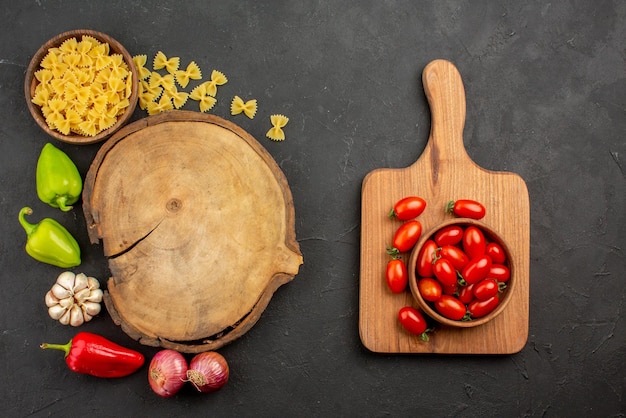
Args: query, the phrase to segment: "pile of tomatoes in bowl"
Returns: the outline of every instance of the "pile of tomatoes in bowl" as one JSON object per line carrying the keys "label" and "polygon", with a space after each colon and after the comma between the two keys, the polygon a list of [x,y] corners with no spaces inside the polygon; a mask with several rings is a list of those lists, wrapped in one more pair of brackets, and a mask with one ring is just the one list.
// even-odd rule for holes
{"label": "pile of tomatoes in bowl", "polygon": [[442,324],[458,327],[472,327],[486,323],[503,311],[510,298],[514,285],[512,261],[506,243],[487,225],[477,220],[468,218],[457,218],[442,223],[432,232],[422,237],[413,249],[408,266],[410,288],[415,299],[422,310],[433,319]]}

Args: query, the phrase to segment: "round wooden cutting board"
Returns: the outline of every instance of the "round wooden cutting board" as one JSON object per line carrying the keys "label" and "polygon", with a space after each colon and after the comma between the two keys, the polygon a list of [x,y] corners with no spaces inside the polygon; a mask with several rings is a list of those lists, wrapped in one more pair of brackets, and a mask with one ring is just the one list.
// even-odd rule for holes
{"label": "round wooden cutting board", "polygon": [[108,140],[97,153],[85,180],[83,206],[91,242],[102,242],[112,275],[108,281],[105,302],[111,317],[129,335],[144,344],[191,352],[214,350],[241,336],[256,323],[277,288],[293,279],[303,261],[295,233],[293,200],[286,178],[269,153],[251,136],[236,125],[216,116],[186,111],[173,111],[140,120],[124,128]]}

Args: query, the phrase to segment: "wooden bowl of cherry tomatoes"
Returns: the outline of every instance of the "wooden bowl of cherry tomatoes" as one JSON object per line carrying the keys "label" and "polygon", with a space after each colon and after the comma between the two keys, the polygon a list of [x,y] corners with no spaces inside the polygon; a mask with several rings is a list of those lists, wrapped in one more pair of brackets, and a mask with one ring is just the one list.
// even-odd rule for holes
{"label": "wooden bowl of cherry tomatoes", "polygon": [[442,223],[421,238],[412,251],[408,267],[411,292],[422,311],[438,322],[447,326],[467,328],[482,325],[499,315],[507,306],[515,286],[515,267],[506,242],[491,228],[482,222],[467,218],[457,218]]}

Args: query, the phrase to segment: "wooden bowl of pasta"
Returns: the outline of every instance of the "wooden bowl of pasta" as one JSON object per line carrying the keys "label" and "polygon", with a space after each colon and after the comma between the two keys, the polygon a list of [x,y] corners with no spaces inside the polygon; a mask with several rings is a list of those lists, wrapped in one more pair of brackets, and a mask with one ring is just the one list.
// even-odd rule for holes
{"label": "wooden bowl of pasta", "polygon": [[99,142],[109,137],[127,122],[134,112],[138,96],[138,73],[131,56],[121,44],[110,36],[100,32],[85,29],[69,31],[59,34],[42,45],[32,58],[26,72],[25,85],[25,96],[29,110],[36,122],[46,133],[63,142],[75,144],[89,144]]}

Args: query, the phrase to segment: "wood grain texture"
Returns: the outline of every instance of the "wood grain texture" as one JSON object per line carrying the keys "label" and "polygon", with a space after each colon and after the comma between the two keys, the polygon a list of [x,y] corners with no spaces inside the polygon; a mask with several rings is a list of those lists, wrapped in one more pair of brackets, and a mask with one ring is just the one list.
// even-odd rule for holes
{"label": "wood grain texture", "polygon": [[[383,168],[371,171],[362,182],[361,260],[360,264],[359,329],[362,342],[369,350],[382,353],[494,354],[508,354],[520,351],[526,343],[528,331],[530,232],[530,215],[528,191],[524,180],[514,173],[489,171],[480,167],[471,160],[463,146],[463,132],[465,121],[465,92],[460,74],[453,64],[444,60],[437,60],[428,64],[423,71],[422,80],[431,111],[431,130],[427,146],[418,160],[409,167],[398,169]],[[453,217],[444,211],[447,201],[459,199],[474,199],[482,202],[487,208],[487,215],[481,220],[496,231],[509,245],[516,268],[515,278],[517,282],[508,305],[500,315],[486,324],[466,329],[438,326],[427,343],[403,330],[397,321],[397,312],[406,305],[418,307],[410,292],[399,295],[393,294],[388,290],[384,277],[385,266],[390,259],[385,250],[400,222],[386,217],[395,201],[410,195],[419,195],[427,201],[426,211],[418,218],[422,223],[424,234],[428,234],[442,222]],[[408,264],[410,254],[405,254],[404,259]]]}
{"label": "wood grain texture", "polygon": [[112,275],[107,284],[105,303],[113,319],[132,337],[147,345],[167,347],[186,352],[196,352],[216,349],[242,335],[256,323],[277,288],[295,277],[303,260],[296,238],[293,201],[284,175],[266,150],[253,138],[235,125],[216,116],[184,111],[173,111],[131,124],[105,143],[94,160],[86,179],[83,204],[91,241],[102,241]]}

